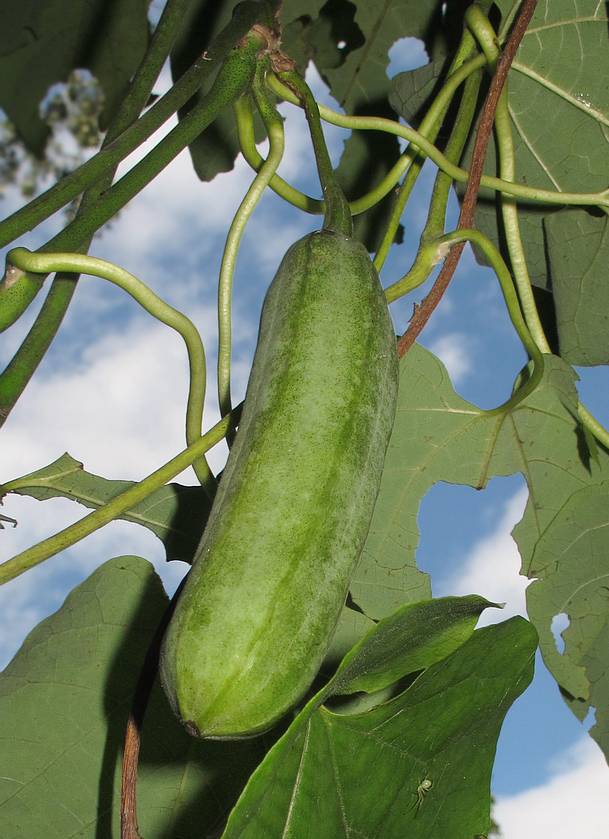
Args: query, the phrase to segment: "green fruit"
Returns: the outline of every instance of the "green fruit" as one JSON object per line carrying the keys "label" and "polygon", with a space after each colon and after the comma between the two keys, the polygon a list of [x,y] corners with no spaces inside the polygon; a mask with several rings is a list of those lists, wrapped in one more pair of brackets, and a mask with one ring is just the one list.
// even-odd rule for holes
{"label": "green fruit", "polygon": [[357,240],[324,229],[299,240],[288,251],[267,294],[261,318],[259,338],[239,429],[202,539],[164,640],[161,655],[161,679],[172,706],[192,734],[208,737],[241,737],[266,730],[306,694],[332,639],[369,527],[396,408],[398,373],[395,334],[379,279],[365,248]]}
{"label": "green fruit", "polygon": [[26,272],[14,266],[7,257],[6,271],[0,282],[0,333],[14,324],[21,316],[29,306],[43,285],[44,278]]}

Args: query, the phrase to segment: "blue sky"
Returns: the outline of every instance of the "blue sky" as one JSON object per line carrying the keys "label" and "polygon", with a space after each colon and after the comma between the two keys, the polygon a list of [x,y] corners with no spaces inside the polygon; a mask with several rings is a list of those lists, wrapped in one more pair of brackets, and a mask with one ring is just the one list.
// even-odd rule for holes
{"label": "blue sky", "polygon": [[[109,477],[135,479],[143,477],[183,448],[183,416],[187,385],[187,365],[181,340],[140,310],[124,293],[99,279],[83,278],[60,334],[0,435],[1,481],[41,467],[68,451],[90,471]],[[185,153],[96,240],[91,252],[124,266],[196,322],[205,341],[210,369],[206,427],[217,421],[214,375],[216,333],[215,293],[223,243],[231,219],[253,175],[241,159],[233,172],[203,186],[196,179]],[[539,662],[534,683],[509,714],[499,746],[494,783],[498,817],[505,838],[602,836],[609,785],[609,771],[599,750],[564,704],[553,681]],[[439,484],[423,499],[419,519],[422,536],[417,558],[421,567],[432,575],[434,595],[477,593],[508,604],[499,619],[524,610],[524,580],[518,576],[519,558],[510,531],[523,512],[527,494],[523,478],[494,479],[484,492]],[[526,357],[509,323],[497,281],[490,270],[478,267],[470,251],[466,251],[449,291],[420,340],[444,361],[459,394],[486,408],[504,401]],[[162,547],[152,534],[126,522],[114,524],[0,589],[0,666],[5,666],[33,625],[60,606],[69,590],[109,557],[133,553],[152,561],[171,592],[187,568],[181,563],[165,564]],[[288,245],[319,223],[289,209],[270,193],[257,209],[244,238],[235,281],[233,396],[236,402],[243,396],[256,337],[259,311],[267,285]],[[19,527],[0,532],[0,560],[4,560],[83,515],[79,507],[61,499],[42,503],[16,497],[6,499],[2,512],[19,520]],[[311,152],[300,113],[286,105],[286,157],[279,172],[293,184],[315,191]],[[392,253],[382,274],[386,285],[405,273],[413,258],[424,217],[425,195],[434,174],[430,168],[421,180],[417,198],[405,218],[406,244]],[[609,423],[607,371],[583,370],[582,393],[599,420]],[[0,363],[5,364],[27,330],[40,300],[15,328],[0,337]],[[19,242],[33,250],[62,225],[57,217]],[[414,303],[411,299],[391,307],[398,332],[403,332]],[[339,161],[344,133],[332,128],[328,133],[333,158]],[[19,197],[10,191],[3,202],[6,213],[15,209]],[[330,103],[319,79],[309,77],[319,98]],[[226,450],[220,445],[210,459],[220,469]],[[196,482],[190,471],[179,478],[184,483]],[[405,68],[394,62],[390,74]]]}

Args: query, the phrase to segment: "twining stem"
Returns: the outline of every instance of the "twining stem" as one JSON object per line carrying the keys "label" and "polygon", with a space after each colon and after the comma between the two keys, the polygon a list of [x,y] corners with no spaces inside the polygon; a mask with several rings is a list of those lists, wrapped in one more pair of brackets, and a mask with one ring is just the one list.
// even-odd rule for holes
{"label": "twining stem", "polygon": [[460,229],[437,238],[437,246],[440,250],[443,246],[453,247],[459,243],[468,241],[474,243],[482,250],[496,274],[500,283],[511,321],[524,347],[533,361],[534,367],[533,372],[522,387],[503,405],[487,413],[500,413],[511,409],[534,390],[541,380],[544,368],[543,354],[531,334],[522,312],[518,295],[511,275],[501,255],[497,249],[485,235],[474,229]]}
{"label": "twining stem", "polygon": [[[253,113],[248,96],[243,96],[232,105],[236,118],[240,149],[247,163],[257,172],[264,164],[264,159],[257,150],[255,139]],[[286,201],[304,212],[322,215],[325,209],[323,201],[308,196],[288,183],[279,175],[275,173],[268,186]]]}
{"label": "twining stem", "polygon": [[[189,446],[201,437],[203,410],[206,386],[206,364],[204,348],[199,332],[187,317],[164,301],[144,283],[129,272],[110,262],[83,254],[69,254],[64,253],[48,254],[33,253],[23,248],[14,248],[7,255],[7,271],[12,266],[24,272],[46,274],[56,271],[82,273],[103,278],[125,290],[151,315],[179,333],[185,342],[189,359],[190,379],[186,418],[186,441]],[[193,465],[197,477],[213,500],[215,492],[215,480],[204,457]]]}
{"label": "twining stem", "polygon": [[[486,57],[482,54],[465,63],[450,75],[418,131],[388,118],[351,116],[339,113],[323,105],[318,105],[321,118],[330,124],[349,130],[379,130],[407,140],[415,149],[406,151],[380,185],[368,194],[351,202],[350,207],[352,214],[358,214],[374,205],[392,189],[404,175],[412,164],[411,156],[419,151],[431,160],[444,172],[454,180],[464,183],[468,180],[469,172],[452,163],[433,143],[425,131],[441,117],[441,108],[437,114],[435,104],[448,105],[460,85],[472,74],[487,64]],[[495,192],[501,192],[531,202],[575,206],[596,206],[609,209],[609,188],[595,193],[573,193],[542,189],[509,182],[497,177],[482,175],[480,186]],[[292,104],[300,104],[298,97],[277,78],[270,74],[266,78],[271,91]],[[297,206],[305,210],[303,195],[299,193]],[[269,185],[275,190],[275,181]],[[313,211],[317,212],[317,205]]]}
{"label": "twining stem", "polygon": [[[529,330],[542,352],[551,353],[538,313],[533,294],[520,232],[517,203],[512,196],[500,195],[501,207],[505,236],[515,283],[517,287],[523,314]],[[513,181],[515,177],[515,159],[508,105],[508,79],[505,84],[498,102],[495,118],[495,131],[497,139],[500,177],[506,181]],[[500,55],[494,31],[487,18],[472,5],[466,15],[466,21],[482,46],[489,63],[497,61]]]}
{"label": "twining stem", "polygon": [[[406,275],[386,290],[388,301],[392,301],[416,288],[426,280],[437,262],[437,249],[435,245],[437,238],[444,232],[445,226],[446,209],[453,180],[444,171],[438,170],[431,198],[427,222],[420,238],[420,246],[414,263]],[[478,98],[481,70],[467,78],[459,107],[445,151],[447,158],[452,161],[459,160],[469,134]],[[463,37],[461,50],[468,56],[474,47],[473,37],[466,31]],[[386,235],[384,243],[390,244]]]}
{"label": "twining stem", "polygon": [[348,236],[353,235],[353,225],[349,205],[339,184],[330,159],[321,124],[319,108],[310,89],[303,78],[295,71],[286,70],[278,72],[278,78],[299,97],[304,108],[314,150],[321,185],[325,203],[325,213],[324,228]]}
{"label": "twining stem", "polygon": [[[481,116],[474,146],[470,172],[457,226],[458,230],[469,229],[473,227],[474,214],[487,148],[491,133],[498,101],[512,61],[536,7],[537,0],[526,0],[493,76]],[[431,291],[414,313],[407,331],[398,341],[398,354],[402,357],[418,336],[442,297],[456,269],[464,244],[460,242],[451,249]]]}
{"label": "twining stem", "polygon": [[267,186],[275,175],[284,153],[285,141],[282,117],[270,102],[266,93],[264,82],[264,62],[259,61],[253,91],[257,106],[262,116],[269,139],[269,150],[268,155],[240,205],[230,227],[225,246],[220,273],[218,295],[218,311],[219,335],[217,372],[218,382],[218,396],[221,415],[225,416],[231,411],[230,372],[232,345],[231,302],[234,271],[239,245],[247,223]]}
{"label": "twining stem", "polygon": [[208,451],[225,437],[228,432],[238,424],[241,411],[241,404],[235,408],[231,414],[220,421],[194,443],[140,482],[95,511],[51,537],[26,550],[0,565],[0,586],[76,543],[120,516],[170,481],[202,457]]}

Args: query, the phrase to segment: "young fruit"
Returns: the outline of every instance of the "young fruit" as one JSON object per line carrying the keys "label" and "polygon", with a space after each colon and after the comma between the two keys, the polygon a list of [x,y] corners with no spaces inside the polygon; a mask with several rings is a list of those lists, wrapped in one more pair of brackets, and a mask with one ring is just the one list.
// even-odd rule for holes
{"label": "young fruit", "polygon": [[398,373],[395,334],[376,270],[361,242],[340,233],[323,230],[304,237],[289,249],[265,298],[259,336],[241,421],[204,534],[163,642],[160,677],[172,706],[191,733],[205,737],[241,737],[267,730],[303,696],[315,676],[331,640],[368,532],[396,407]]}

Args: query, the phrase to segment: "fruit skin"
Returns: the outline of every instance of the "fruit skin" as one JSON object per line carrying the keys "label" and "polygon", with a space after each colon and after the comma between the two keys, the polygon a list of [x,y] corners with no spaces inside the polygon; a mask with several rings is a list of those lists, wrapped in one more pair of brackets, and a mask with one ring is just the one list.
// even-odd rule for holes
{"label": "fruit skin", "polygon": [[243,737],[269,729],[303,696],[315,676],[330,643],[368,532],[396,407],[398,368],[395,334],[379,279],[365,248],[356,240],[324,229],[303,238],[288,249],[263,305],[258,342],[239,429],[204,533],[163,642],[160,668],[161,680],[172,707],[191,733],[204,737]]}
{"label": "fruit skin", "polygon": [[0,280],[0,333],[14,324],[27,309],[43,285],[44,278],[24,271],[11,264],[9,259],[11,251],[9,252],[4,276]]}

